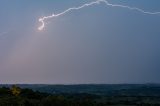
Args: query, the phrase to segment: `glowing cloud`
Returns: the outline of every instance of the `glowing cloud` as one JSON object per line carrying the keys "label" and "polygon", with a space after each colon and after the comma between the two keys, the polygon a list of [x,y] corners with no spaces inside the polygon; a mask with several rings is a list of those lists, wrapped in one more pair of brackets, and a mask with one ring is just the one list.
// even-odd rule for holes
{"label": "glowing cloud", "polygon": [[39,18],[39,22],[41,23],[41,26],[38,27],[38,30],[43,30],[45,26],[46,22],[45,24],[45,20],[52,18],[58,17],[72,11],[73,10],[78,10],[83,8],[86,7],[97,4],[104,3],[108,6],[113,7],[128,8],[126,9],[138,11],[144,14],[148,14],[153,15],[160,14],[160,12],[152,12],[146,11],[142,9],[136,7],[132,7],[124,5],[114,4],[110,3],[106,0],[98,0],[96,1],[95,1],[88,3],[82,5],[78,7],[73,7],[63,11],[63,12],[57,14],[53,14],[48,16],[45,16],[41,18]]}

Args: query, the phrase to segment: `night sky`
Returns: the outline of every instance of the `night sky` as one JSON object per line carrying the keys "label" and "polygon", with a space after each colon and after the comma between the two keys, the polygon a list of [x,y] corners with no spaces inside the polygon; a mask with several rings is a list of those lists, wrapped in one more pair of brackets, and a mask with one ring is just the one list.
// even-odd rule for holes
{"label": "night sky", "polygon": [[[0,0],[0,83],[34,83],[53,84],[83,84],[94,83],[98,84],[133,83],[160,83],[160,14],[156,15],[143,14],[143,13],[137,11],[124,8],[114,7],[110,7],[103,4],[86,7],[80,10],[76,10],[55,18],[46,20],[47,24],[44,30],[40,31],[37,28],[42,24],[37,21],[41,17],[50,15],[54,13],[59,13],[71,7],[76,7],[96,0]],[[110,3],[130,6],[133,7],[137,7],[150,12],[160,11],[160,0],[108,0]]]}

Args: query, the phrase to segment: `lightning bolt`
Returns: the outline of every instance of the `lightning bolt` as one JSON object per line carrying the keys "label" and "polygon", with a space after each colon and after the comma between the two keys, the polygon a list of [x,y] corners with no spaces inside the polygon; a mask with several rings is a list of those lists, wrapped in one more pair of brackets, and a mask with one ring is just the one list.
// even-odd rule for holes
{"label": "lightning bolt", "polygon": [[160,12],[152,12],[146,11],[142,9],[136,7],[132,7],[124,5],[114,4],[110,3],[106,0],[97,0],[95,1],[81,5],[82,6],[69,8],[68,9],[63,11],[63,12],[57,14],[53,14],[48,16],[45,16],[41,18],[39,18],[39,22],[42,24],[38,27],[38,30],[43,30],[46,24],[45,22],[47,19],[54,18],[58,17],[74,10],[78,10],[86,7],[102,3],[106,4],[106,6],[115,7],[125,8],[130,10],[134,10],[142,13],[145,14],[153,15],[160,14]]}

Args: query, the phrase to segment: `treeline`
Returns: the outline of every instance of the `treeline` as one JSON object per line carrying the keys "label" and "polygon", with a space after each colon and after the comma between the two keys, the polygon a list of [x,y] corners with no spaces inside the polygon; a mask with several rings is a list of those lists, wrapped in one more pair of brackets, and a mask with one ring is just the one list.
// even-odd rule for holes
{"label": "treeline", "polygon": [[133,96],[135,97],[116,96],[102,96],[84,93],[68,93],[54,94],[44,93],[36,91],[34,91],[31,89],[23,89],[18,87],[14,85],[15,86],[9,87],[11,88],[4,87],[0,88],[0,106],[160,106],[160,97],[139,97]]}
{"label": "treeline", "polygon": [[31,90],[33,89],[22,89],[16,86],[12,86],[11,88],[4,87],[0,88],[0,106],[91,106],[96,104],[93,101],[96,96],[91,95],[87,94],[53,94],[43,93],[36,91]]}

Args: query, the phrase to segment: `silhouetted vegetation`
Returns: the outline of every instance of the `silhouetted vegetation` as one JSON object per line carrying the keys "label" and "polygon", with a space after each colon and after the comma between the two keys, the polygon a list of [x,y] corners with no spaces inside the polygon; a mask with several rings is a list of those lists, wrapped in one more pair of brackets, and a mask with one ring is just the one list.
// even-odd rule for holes
{"label": "silhouetted vegetation", "polygon": [[0,106],[160,106],[160,97],[158,96],[127,96],[123,95],[119,96],[112,95],[103,95],[84,93],[51,93],[43,93],[38,91],[34,91],[31,89],[25,88],[21,88],[14,85],[15,86],[8,87],[4,87],[0,88]]}

